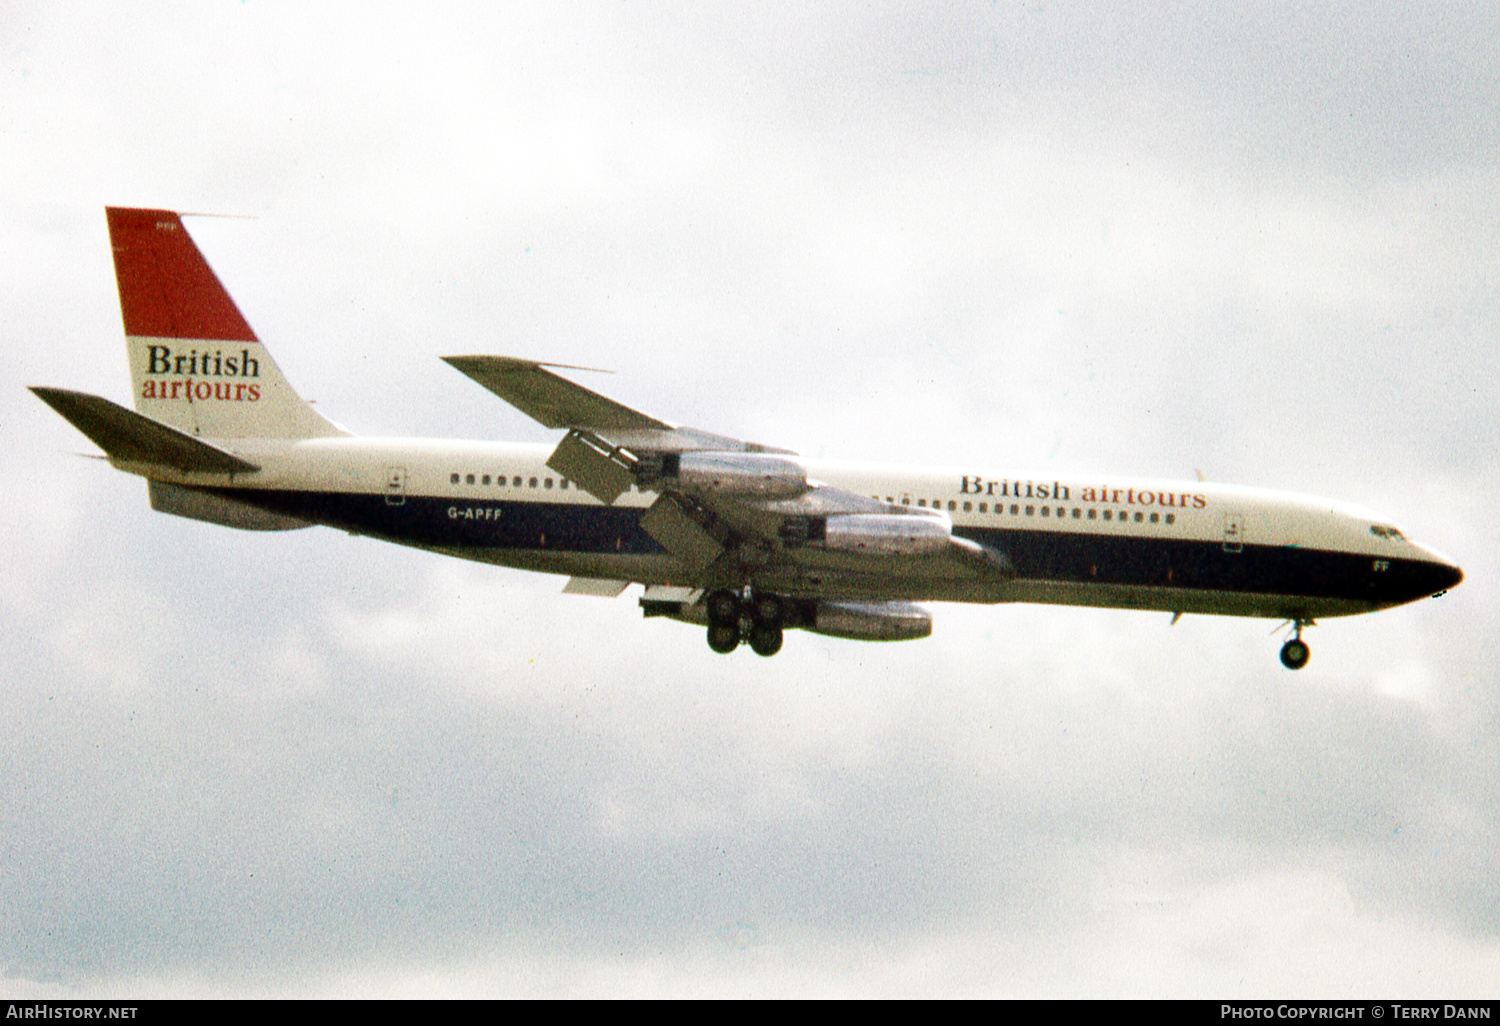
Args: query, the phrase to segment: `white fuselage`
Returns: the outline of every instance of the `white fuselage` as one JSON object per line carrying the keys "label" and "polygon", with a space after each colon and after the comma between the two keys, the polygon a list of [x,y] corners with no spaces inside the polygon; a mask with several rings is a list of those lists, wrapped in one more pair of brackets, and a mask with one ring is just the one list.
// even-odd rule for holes
{"label": "white fuselage", "polygon": [[[983,540],[1016,559],[1018,575],[1002,585],[930,581],[918,595],[901,579],[865,581],[846,589],[854,599],[892,597],[986,602],[1025,601],[1305,618],[1367,611],[1421,597],[1424,581],[1392,589],[1396,567],[1430,566],[1438,584],[1451,561],[1415,543],[1374,515],[1343,504],[1296,494],[1196,482],[1044,475],[1020,476],[968,471],[807,461],[808,478],[896,506],[937,508],[951,517],[954,534]],[[209,488],[283,514],[484,562],[572,575],[656,584],[692,584],[692,573],[659,548],[628,543],[629,522],[652,504],[656,494],[633,487],[608,508],[545,465],[553,446],[497,442],[332,437],[292,441],[241,439],[220,443],[262,468],[227,482],[223,475],[181,474],[173,483]],[[1341,581],[1316,580],[1314,589],[1287,585],[1288,561],[1305,553],[1336,560]],[[530,518],[536,538],[515,525]],[[158,465],[150,476],[167,479]]]}

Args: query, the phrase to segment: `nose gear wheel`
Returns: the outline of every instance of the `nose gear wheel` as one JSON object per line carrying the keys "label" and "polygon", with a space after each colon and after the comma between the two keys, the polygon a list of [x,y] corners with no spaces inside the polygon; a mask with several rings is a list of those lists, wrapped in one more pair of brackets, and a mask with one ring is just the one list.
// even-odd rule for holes
{"label": "nose gear wheel", "polygon": [[1294,618],[1291,622],[1294,628],[1294,635],[1282,647],[1280,653],[1280,660],[1285,667],[1292,670],[1299,670],[1305,667],[1310,659],[1310,647],[1301,637],[1303,627],[1312,625],[1312,619]]}

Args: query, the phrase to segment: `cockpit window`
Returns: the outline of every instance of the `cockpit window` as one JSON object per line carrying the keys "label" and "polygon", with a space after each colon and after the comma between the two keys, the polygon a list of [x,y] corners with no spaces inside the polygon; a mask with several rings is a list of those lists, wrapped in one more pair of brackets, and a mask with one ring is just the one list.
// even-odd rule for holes
{"label": "cockpit window", "polygon": [[1388,525],[1371,525],[1370,532],[1374,535],[1381,538],[1393,541],[1405,541],[1404,536],[1396,527]]}

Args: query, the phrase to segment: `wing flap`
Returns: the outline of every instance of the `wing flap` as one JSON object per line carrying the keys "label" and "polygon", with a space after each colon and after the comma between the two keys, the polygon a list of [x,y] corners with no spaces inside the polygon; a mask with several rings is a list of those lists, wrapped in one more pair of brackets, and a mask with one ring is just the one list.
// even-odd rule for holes
{"label": "wing flap", "polygon": [[100,397],[64,389],[32,387],[34,393],[88,437],[114,461],[126,463],[157,464],[187,473],[196,472],[228,474],[255,472],[259,467],[213,445]]}
{"label": "wing flap", "polygon": [[631,468],[633,457],[593,433],[574,429],[561,441],[545,464],[607,505],[611,504],[632,485],[633,479]]}
{"label": "wing flap", "polygon": [[629,581],[595,578],[576,577],[570,577],[563,590],[567,594],[573,594],[612,598],[617,597],[629,586]]}
{"label": "wing flap", "polygon": [[641,518],[640,527],[689,569],[696,571],[705,569],[724,553],[725,547],[717,537],[685,511],[681,503],[672,494],[663,494]]}

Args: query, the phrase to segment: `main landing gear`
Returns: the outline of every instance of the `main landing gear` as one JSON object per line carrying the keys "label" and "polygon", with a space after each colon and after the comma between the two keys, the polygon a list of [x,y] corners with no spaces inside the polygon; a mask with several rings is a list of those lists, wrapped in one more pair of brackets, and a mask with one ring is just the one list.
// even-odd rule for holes
{"label": "main landing gear", "polygon": [[1302,640],[1301,633],[1304,626],[1312,625],[1313,621],[1309,619],[1296,618],[1291,622],[1294,626],[1294,636],[1284,644],[1280,652],[1280,660],[1285,667],[1292,670],[1299,670],[1306,666],[1310,658],[1310,648],[1307,643]]}
{"label": "main landing gear", "polygon": [[710,648],[721,654],[731,653],[743,642],[747,642],[755,653],[764,657],[773,656],[781,650],[788,605],[780,596],[768,594],[752,594],[747,597],[727,588],[711,592],[706,601],[706,610],[709,622],[707,637]]}

